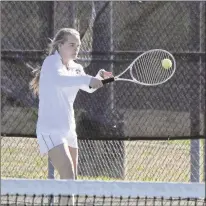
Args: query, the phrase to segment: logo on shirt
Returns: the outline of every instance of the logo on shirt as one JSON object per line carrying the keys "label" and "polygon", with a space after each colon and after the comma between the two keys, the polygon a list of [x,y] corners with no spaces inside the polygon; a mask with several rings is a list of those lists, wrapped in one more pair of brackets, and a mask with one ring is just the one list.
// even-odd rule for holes
{"label": "logo on shirt", "polygon": [[76,74],[81,74],[81,70],[79,69],[74,70],[76,71]]}

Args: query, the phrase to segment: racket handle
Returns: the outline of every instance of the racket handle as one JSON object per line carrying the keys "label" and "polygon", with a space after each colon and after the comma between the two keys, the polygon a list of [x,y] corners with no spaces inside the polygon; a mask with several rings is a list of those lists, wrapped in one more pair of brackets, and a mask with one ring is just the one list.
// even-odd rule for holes
{"label": "racket handle", "polygon": [[[115,81],[114,77],[113,77],[111,78],[110,78],[102,80],[102,83],[105,84]],[[89,88],[91,88],[90,85]]]}
{"label": "racket handle", "polygon": [[102,83],[105,84],[110,83],[116,80],[114,78],[113,76],[112,78],[110,78],[102,80]]}

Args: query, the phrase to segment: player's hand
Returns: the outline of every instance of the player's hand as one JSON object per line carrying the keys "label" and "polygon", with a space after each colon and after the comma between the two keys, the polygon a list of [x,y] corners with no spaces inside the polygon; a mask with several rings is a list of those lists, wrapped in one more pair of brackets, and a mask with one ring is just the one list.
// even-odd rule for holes
{"label": "player's hand", "polygon": [[97,89],[101,88],[103,85],[102,81],[95,77],[92,77],[89,85],[90,88]]}
{"label": "player's hand", "polygon": [[106,79],[114,77],[112,73],[112,72],[105,71],[104,69],[101,69],[98,73],[102,79]]}

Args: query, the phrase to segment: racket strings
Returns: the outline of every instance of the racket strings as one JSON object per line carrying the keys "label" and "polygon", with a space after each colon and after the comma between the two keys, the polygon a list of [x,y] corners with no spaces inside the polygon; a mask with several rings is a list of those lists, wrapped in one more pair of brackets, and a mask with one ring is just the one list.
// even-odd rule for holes
{"label": "racket strings", "polygon": [[[149,59],[148,57],[149,61],[148,61],[149,63],[147,67],[148,72],[150,75],[149,80],[148,78],[148,83],[151,84],[156,81],[157,72],[159,71],[156,71],[157,66],[158,62],[158,60],[157,60],[158,58],[154,58],[154,54],[150,55],[148,55]],[[158,56],[158,53],[157,54]]]}
{"label": "racket strings", "polygon": [[[156,50],[158,51],[149,52],[142,56],[134,62],[133,66],[132,64],[131,74],[134,80],[138,81],[138,82],[150,85],[151,84],[158,84],[164,82],[168,79],[170,78],[174,71],[174,63],[173,58],[170,54],[160,50]],[[162,63],[163,58],[164,59],[170,59],[172,62],[172,67],[168,69],[163,68]]]}
{"label": "racket strings", "polygon": [[[157,53],[157,57],[156,59],[154,55],[155,63],[155,64],[153,68],[155,68],[152,70],[156,72],[154,72],[154,77],[153,82],[150,83],[161,81],[165,79],[165,74],[166,76],[164,69],[162,67],[161,62],[164,58],[166,58],[164,53],[159,52]],[[162,69],[158,69],[158,68],[162,68]]]}
{"label": "racket strings", "polygon": [[[142,76],[145,77],[141,80],[144,80],[145,78],[146,82],[149,82],[151,77],[150,78],[149,66],[150,66],[147,62],[146,58],[141,60],[143,61],[138,63],[140,63],[139,67],[140,65],[141,68],[145,68],[145,74]],[[150,63],[151,59],[152,61],[151,56],[149,56],[148,60]],[[141,72],[144,73],[144,70]]]}
{"label": "racket strings", "polygon": [[[147,80],[148,85],[149,84],[152,84],[158,81],[161,81],[161,71],[163,71],[158,69],[160,65],[159,64],[159,60],[162,59],[161,54],[162,53],[158,52],[155,54],[149,55],[149,53],[145,59],[146,62],[148,62],[146,69],[147,73],[149,77]],[[142,68],[144,69],[143,66]],[[143,79],[142,81],[144,81]]]}
{"label": "racket strings", "polygon": [[162,60],[165,59],[169,59],[171,58],[167,55],[165,54],[167,53],[161,53],[160,61],[161,60],[160,62],[159,60],[159,65],[160,63],[159,67],[163,69],[160,69],[161,73],[159,75],[158,79],[156,80],[161,79],[160,81],[164,81],[164,79],[167,79],[171,74],[172,68],[168,70],[163,68],[162,65]]}

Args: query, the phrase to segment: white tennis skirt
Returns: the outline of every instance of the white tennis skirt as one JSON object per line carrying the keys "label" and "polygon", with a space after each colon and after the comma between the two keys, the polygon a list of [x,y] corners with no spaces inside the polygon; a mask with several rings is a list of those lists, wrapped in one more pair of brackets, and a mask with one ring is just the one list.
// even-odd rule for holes
{"label": "white tennis skirt", "polygon": [[77,136],[75,132],[72,132],[74,133],[68,135],[54,134],[39,133],[37,134],[37,138],[40,149],[40,153],[43,155],[48,153],[48,151],[57,146],[63,144],[65,144],[69,146],[74,148],[78,148],[78,145]]}

